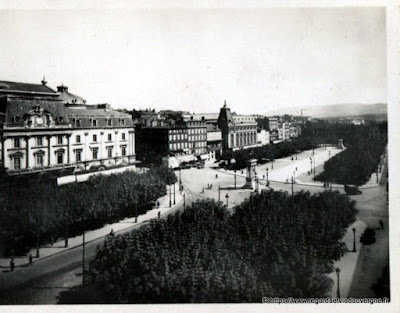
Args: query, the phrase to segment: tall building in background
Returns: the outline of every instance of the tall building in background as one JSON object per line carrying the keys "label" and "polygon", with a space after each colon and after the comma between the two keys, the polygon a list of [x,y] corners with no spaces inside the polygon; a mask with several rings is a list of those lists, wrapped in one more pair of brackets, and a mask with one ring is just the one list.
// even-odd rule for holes
{"label": "tall building in background", "polygon": [[232,113],[229,107],[227,107],[225,100],[224,106],[220,109],[220,113],[218,119],[218,125],[222,132],[222,145],[224,150],[232,149],[233,150],[244,149],[253,147],[260,146],[257,141],[257,123],[253,115],[237,115],[236,113]]}
{"label": "tall building in background", "polygon": [[111,109],[109,104],[87,105],[84,99],[69,92],[67,86],[62,85],[57,87],[57,92],[47,86],[47,82],[43,79],[42,84],[32,84],[4,81],[0,81],[0,135],[1,165],[9,175],[31,173],[64,169],[80,170],[99,169],[105,169],[109,167],[133,164],[136,162],[135,151],[135,133],[131,116]]}

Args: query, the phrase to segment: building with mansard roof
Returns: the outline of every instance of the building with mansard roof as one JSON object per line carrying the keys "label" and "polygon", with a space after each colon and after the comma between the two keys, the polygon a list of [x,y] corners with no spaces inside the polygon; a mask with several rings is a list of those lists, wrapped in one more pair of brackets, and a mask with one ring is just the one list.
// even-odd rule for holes
{"label": "building with mansard roof", "polygon": [[135,135],[132,117],[128,114],[112,110],[109,104],[87,105],[85,99],[68,92],[68,87],[63,85],[57,87],[56,91],[47,86],[47,82],[43,80],[41,84],[35,84],[4,81],[0,81],[0,144],[1,166],[11,175],[56,170],[66,168],[77,171],[95,168],[102,169],[115,166],[134,164],[136,160],[135,155]]}
{"label": "building with mansard roof", "polygon": [[222,132],[222,145],[224,150],[234,150],[245,149],[260,146],[257,141],[257,123],[255,117],[251,115],[237,115],[236,113],[232,113],[229,107],[227,107],[225,100],[224,106],[220,109],[220,113],[218,117],[218,125]]}

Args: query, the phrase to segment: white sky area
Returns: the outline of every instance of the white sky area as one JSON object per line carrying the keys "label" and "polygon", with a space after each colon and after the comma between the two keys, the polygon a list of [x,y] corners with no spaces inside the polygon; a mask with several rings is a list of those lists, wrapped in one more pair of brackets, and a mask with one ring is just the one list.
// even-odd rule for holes
{"label": "white sky area", "polygon": [[0,80],[39,83],[45,74],[49,86],[55,89],[62,82],[69,87],[69,91],[83,97],[90,104],[108,102],[115,108],[140,109],[148,108],[182,110],[193,112],[218,112],[225,99],[233,111],[244,114],[259,114],[280,108],[347,103],[386,103],[386,21],[384,8],[272,8],[242,9],[187,9],[37,10],[0,10],[0,17]]}

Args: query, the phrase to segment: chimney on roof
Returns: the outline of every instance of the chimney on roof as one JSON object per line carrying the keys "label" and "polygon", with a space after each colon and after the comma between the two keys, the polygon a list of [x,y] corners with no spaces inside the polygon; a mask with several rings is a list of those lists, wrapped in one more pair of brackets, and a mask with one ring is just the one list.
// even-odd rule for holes
{"label": "chimney on roof", "polygon": [[42,80],[42,82],[41,80],[42,85],[47,85],[47,82],[44,75]]}

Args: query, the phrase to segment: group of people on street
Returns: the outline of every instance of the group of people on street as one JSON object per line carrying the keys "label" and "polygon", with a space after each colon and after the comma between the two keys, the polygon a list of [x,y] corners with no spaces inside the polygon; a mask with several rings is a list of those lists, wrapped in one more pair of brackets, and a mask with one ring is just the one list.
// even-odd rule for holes
{"label": "group of people on street", "polygon": [[[13,256],[10,261],[10,270],[11,272],[14,271],[15,267],[15,261]],[[29,254],[28,259],[28,266],[33,266],[33,258],[32,254]]]}

